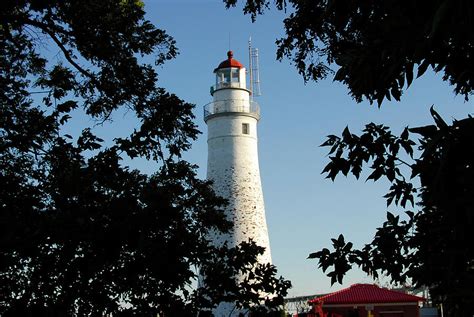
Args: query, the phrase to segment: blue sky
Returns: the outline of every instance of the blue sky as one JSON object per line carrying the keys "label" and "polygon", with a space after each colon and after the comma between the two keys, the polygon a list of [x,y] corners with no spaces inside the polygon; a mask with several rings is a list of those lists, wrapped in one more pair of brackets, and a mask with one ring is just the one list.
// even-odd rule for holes
{"label": "blue sky", "polygon": [[[330,80],[305,84],[289,61],[277,62],[275,40],[283,35],[282,20],[285,14],[272,9],[254,23],[238,9],[226,10],[222,1],[152,0],[144,2],[147,17],[158,27],[166,30],[176,41],[181,55],[159,68],[159,84],[188,102],[195,104],[196,121],[203,133],[184,158],[200,166],[199,175],[204,179],[207,153],[206,136],[201,107],[210,101],[209,88],[214,82],[213,70],[225,57],[230,45],[236,59],[247,65],[247,40],[252,37],[253,46],[259,48],[262,96],[255,99],[261,106],[262,118],[259,124],[259,146],[260,164],[273,259],[281,274],[294,284],[290,296],[308,295],[336,290],[356,282],[373,282],[370,278],[356,271],[348,275],[343,286],[337,284],[331,288],[329,279],[316,266],[316,261],[305,259],[309,253],[330,245],[330,239],[342,233],[358,247],[370,241],[375,228],[383,222],[387,210],[383,196],[387,190],[386,183],[358,181],[353,178],[338,177],[335,182],[325,179],[320,173],[327,162],[326,149],[318,147],[328,134],[340,134],[346,125],[354,132],[359,132],[369,122],[383,123],[392,127],[395,133],[400,133],[405,126],[416,126],[432,123],[428,108],[433,104],[445,119],[462,118],[474,111],[472,103],[465,103],[463,98],[452,93],[452,87],[441,81],[440,76],[428,72],[423,78],[416,80],[403,96],[401,103],[384,103],[381,109],[366,103],[356,104],[348,94],[347,88]],[[156,165],[140,160],[133,164],[144,172],[152,173]]]}

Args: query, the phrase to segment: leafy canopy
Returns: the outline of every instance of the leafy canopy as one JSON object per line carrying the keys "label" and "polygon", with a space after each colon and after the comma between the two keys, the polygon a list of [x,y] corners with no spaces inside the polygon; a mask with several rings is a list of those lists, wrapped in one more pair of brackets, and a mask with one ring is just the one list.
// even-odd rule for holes
{"label": "leafy canopy", "polygon": [[[394,283],[412,282],[417,286],[428,287],[433,301],[443,304],[448,316],[467,316],[473,314],[474,253],[472,228],[474,224],[474,189],[472,180],[474,175],[474,118],[470,117],[447,124],[432,107],[430,111],[436,124],[423,127],[407,128],[397,137],[387,126],[369,123],[360,135],[352,134],[347,127],[340,136],[332,135],[321,145],[329,148],[329,162],[322,172],[333,181],[338,174],[360,176],[364,169],[370,169],[369,180],[387,179],[390,185],[385,197],[388,207],[393,205],[408,209],[404,218],[387,211],[387,221],[377,228],[373,241],[358,250],[341,235],[332,241],[333,250],[326,249],[310,254],[309,258],[317,258],[323,271],[333,268],[328,274],[332,283],[341,282],[346,272],[356,265],[375,278],[381,273],[387,274]],[[400,101],[403,91],[409,87],[415,78],[423,75],[430,67],[454,87],[454,93],[464,95],[466,102],[472,94],[474,86],[474,7],[469,0],[451,1],[447,0],[429,1],[422,0],[382,1],[304,0],[274,0],[275,8],[289,12],[283,22],[286,36],[276,41],[278,59],[288,58],[295,66],[304,79],[317,81],[334,74],[334,80],[345,84],[356,101],[367,100],[380,106],[384,99]],[[250,14],[253,20],[270,8],[272,2],[268,0],[245,0],[243,7],[244,14]],[[235,6],[238,0],[224,0],[227,7]]]}
{"label": "leafy canopy", "polygon": [[[387,206],[416,207],[405,211],[405,218],[387,211],[387,220],[377,229],[373,240],[360,250],[354,249],[351,242],[346,242],[343,235],[332,241],[334,252],[326,249],[310,254],[308,258],[317,258],[323,271],[333,268],[328,274],[331,278],[331,283],[342,282],[343,276],[355,264],[374,277],[382,273],[390,277],[392,282],[402,284],[412,282],[419,287],[428,287],[433,299],[444,304],[449,314],[455,316],[466,316],[472,313],[471,303],[474,299],[474,294],[472,290],[474,249],[471,245],[474,201],[472,194],[474,190],[472,179],[474,175],[473,161],[474,157],[474,139],[474,119],[470,117],[447,124],[432,108],[431,112],[437,124],[418,128],[405,129],[400,136],[393,135],[386,126],[368,124],[360,136],[350,133],[347,128],[341,138],[331,135],[323,145],[331,148],[330,161],[323,171],[330,179],[339,174],[347,175],[351,173],[358,178],[362,169],[367,168],[372,171],[367,180],[385,178],[391,184],[386,196]],[[416,143],[410,140],[410,133],[420,135],[420,140]],[[412,158],[415,145],[421,152],[418,158]],[[411,181],[414,177],[419,179],[421,186],[416,188]],[[410,165],[400,159],[401,152],[410,159]]]}
{"label": "leafy canopy", "polygon": [[[385,98],[399,101],[404,89],[409,87],[415,77],[421,77],[429,67],[442,74],[444,80],[449,81],[454,87],[455,93],[467,96],[472,93],[474,86],[472,76],[474,69],[474,57],[472,53],[474,42],[474,21],[471,16],[473,9],[470,0],[451,1],[447,0],[428,1],[424,0],[351,1],[333,0],[245,0],[243,9],[245,14],[250,14],[253,20],[270,8],[272,1],[279,10],[285,10],[289,15],[283,20],[286,36],[277,40],[277,59],[282,60],[285,56],[292,62],[305,80],[321,80],[334,73],[334,79],[347,85],[352,96],[359,102],[364,98],[371,102],[375,101],[380,105]],[[227,7],[236,6],[238,0],[224,0]]]}
{"label": "leafy canopy", "polygon": [[[279,306],[290,285],[288,281],[275,277],[275,268],[270,265],[258,265],[255,259],[263,250],[250,241],[232,249],[212,247],[207,238],[209,229],[225,232],[232,228],[221,212],[225,201],[215,195],[208,182],[197,179],[194,166],[181,159],[182,152],[189,149],[199,132],[194,122],[193,106],[157,85],[156,67],[177,56],[177,49],[173,38],[146,20],[142,2],[134,0],[74,1],[7,1],[3,2],[0,17],[0,243],[0,312],[1,316],[52,315],[89,315],[122,314],[195,316],[200,309],[210,309],[223,300],[230,299],[245,308]],[[131,131],[123,131],[113,139],[103,139],[97,134],[98,126],[110,127],[115,115],[126,113],[137,126]],[[208,287],[195,290],[196,266],[206,270],[221,264],[222,259],[234,259],[225,263],[225,269],[215,274],[221,283],[209,281]],[[146,175],[127,166],[123,161],[140,157],[159,163],[154,175]],[[86,120],[75,120],[82,127],[77,135],[68,134],[71,121],[85,116]],[[155,65],[142,62],[152,58]],[[235,276],[244,276],[244,281],[236,280]]]}

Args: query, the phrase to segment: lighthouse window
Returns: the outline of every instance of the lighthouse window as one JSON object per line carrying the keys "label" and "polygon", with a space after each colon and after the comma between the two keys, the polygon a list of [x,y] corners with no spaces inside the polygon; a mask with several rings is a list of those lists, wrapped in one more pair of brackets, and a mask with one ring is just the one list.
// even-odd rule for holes
{"label": "lighthouse window", "polygon": [[242,123],[242,133],[245,134],[249,134],[249,124],[247,123]]}
{"label": "lighthouse window", "polygon": [[217,83],[218,87],[226,86],[226,84],[230,83],[231,77],[231,75],[230,70],[226,69],[222,70],[219,70],[217,73],[216,80],[217,78]]}
{"label": "lighthouse window", "polygon": [[239,82],[239,70],[237,69],[232,69],[231,72],[231,81],[234,82]]}
{"label": "lighthouse window", "polygon": [[224,71],[224,77],[223,82],[228,83],[230,82],[230,71]]}

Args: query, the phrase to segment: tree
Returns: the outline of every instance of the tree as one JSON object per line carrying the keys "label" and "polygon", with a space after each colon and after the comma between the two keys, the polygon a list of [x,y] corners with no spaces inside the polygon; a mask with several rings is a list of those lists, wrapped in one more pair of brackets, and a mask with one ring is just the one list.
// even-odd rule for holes
{"label": "tree", "polygon": [[[405,208],[411,204],[415,209],[406,211],[406,219],[388,212],[386,222],[377,230],[373,241],[360,250],[354,249],[351,242],[346,242],[343,235],[333,241],[333,251],[326,249],[310,254],[309,258],[317,258],[323,271],[333,268],[328,274],[332,283],[341,282],[345,273],[355,264],[374,277],[385,272],[395,284],[410,280],[417,285],[428,287],[435,302],[442,303],[449,316],[465,316],[473,314],[474,291],[472,291],[474,254],[474,248],[468,241],[472,240],[474,196],[473,180],[474,170],[474,119],[470,117],[448,124],[431,108],[435,125],[406,129],[397,137],[388,127],[371,123],[366,126],[361,135],[352,134],[347,127],[340,137],[331,134],[323,145],[329,147],[330,161],[322,172],[334,181],[337,174],[347,175],[351,172],[357,179],[364,168],[372,170],[368,179],[386,178],[391,184],[386,197],[388,206],[397,205]],[[350,1],[274,0],[276,8],[290,12],[284,22],[286,37],[277,40],[277,59],[282,60],[285,56],[292,61],[304,79],[317,81],[333,74],[335,80],[346,84],[357,103],[365,99],[381,106],[384,99],[400,101],[403,91],[409,87],[414,79],[414,68],[420,78],[430,66],[454,87],[454,93],[463,95],[467,101],[472,94],[474,81],[474,45],[473,20],[474,8],[469,1]],[[270,8],[271,2],[267,0],[246,0],[243,9],[253,20]],[[236,6],[237,0],[224,0],[227,7]],[[414,134],[420,136],[418,141],[412,139]]]}
{"label": "tree", "polygon": [[[474,87],[472,76],[474,69],[474,59],[472,55],[473,33],[474,23],[470,14],[474,8],[468,0],[452,1],[443,0],[431,1],[365,1],[363,2],[334,0],[330,1],[294,0],[274,0],[277,9],[291,12],[284,21],[286,37],[277,40],[277,57],[280,61],[285,57],[290,59],[304,79],[317,81],[326,77],[334,72],[331,67],[338,67],[333,79],[347,85],[350,92],[358,103],[364,98],[371,102],[376,101],[380,105],[385,98],[400,100],[404,87],[409,87],[414,77],[413,71],[416,64],[418,69],[417,77],[422,76],[430,65],[437,72],[443,72],[443,78],[455,86],[455,93],[468,97]],[[245,0],[244,13],[250,14],[253,20],[271,6],[269,0]],[[235,6],[238,0],[224,0],[227,7]]]}
{"label": "tree", "polygon": [[[226,232],[232,228],[221,212],[226,202],[215,195],[208,182],[197,179],[194,166],[181,159],[181,154],[188,149],[199,133],[193,121],[192,105],[156,85],[157,74],[153,65],[140,62],[143,57],[153,57],[155,65],[160,65],[178,55],[173,38],[146,20],[142,2],[135,0],[71,1],[5,1],[0,16],[0,208],[0,311],[1,316],[139,314],[193,316],[200,310],[213,307],[228,295],[241,306],[252,308],[266,303],[269,309],[282,304],[290,282],[275,277],[275,267],[257,264],[256,257],[263,251],[251,241],[232,249],[213,247],[207,239],[209,229]],[[126,111],[139,125],[127,136],[120,135],[111,140],[101,139],[94,127],[109,124],[118,111]],[[222,257],[233,259],[219,276],[228,283],[217,286],[211,283],[197,291],[192,285],[196,278],[196,266],[206,270],[221,263]],[[159,163],[159,170],[150,177],[128,167],[123,159],[142,157]],[[79,135],[70,135],[65,132],[70,121],[81,112],[91,120],[84,120]],[[234,277],[238,276],[251,277],[242,282]],[[273,297],[264,298],[262,290]]]}
{"label": "tree", "polygon": [[[474,157],[474,118],[471,117],[448,124],[431,108],[436,125],[406,129],[397,138],[383,125],[368,124],[360,136],[354,135],[346,128],[341,138],[331,135],[323,145],[330,147],[330,161],[323,171],[332,180],[340,173],[344,175],[351,173],[358,178],[363,167],[372,170],[367,179],[378,180],[384,176],[391,184],[386,196],[387,206],[398,205],[405,208],[413,204],[418,195],[417,209],[406,211],[407,219],[402,220],[400,216],[387,212],[387,221],[377,228],[373,241],[360,250],[354,249],[351,242],[346,242],[343,235],[333,241],[334,252],[326,249],[310,254],[309,258],[317,258],[322,269],[334,268],[328,274],[331,278],[331,282],[342,281],[343,275],[355,264],[374,277],[384,272],[394,283],[414,282],[417,286],[428,287],[433,300],[443,304],[451,316],[467,316],[472,314],[472,303],[474,299],[472,261],[474,257],[474,249],[469,242],[471,238],[474,184],[472,178],[474,171],[472,165]],[[421,136],[418,145],[410,139],[410,132]],[[422,151],[417,159],[412,158],[416,145]],[[409,179],[417,178],[422,185],[417,189]],[[410,163],[400,160],[404,155],[410,159]]]}

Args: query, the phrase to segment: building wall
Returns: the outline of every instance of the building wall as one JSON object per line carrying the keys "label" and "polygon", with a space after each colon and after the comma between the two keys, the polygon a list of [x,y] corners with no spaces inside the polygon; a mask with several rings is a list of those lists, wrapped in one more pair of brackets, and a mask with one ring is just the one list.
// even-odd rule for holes
{"label": "building wall", "polygon": [[[216,116],[208,120],[208,156],[207,177],[214,182],[213,187],[218,194],[228,199],[229,204],[225,211],[227,218],[234,223],[234,229],[231,234],[221,235],[215,234],[213,240],[217,245],[227,241],[231,247],[243,241],[247,241],[250,237],[259,245],[265,248],[265,252],[258,260],[263,263],[271,263],[270,246],[265,216],[265,210],[259,168],[257,140],[257,120],[250,116],[235,114]],[[242,124],[248,124],[249,134],[243,134]]]}
{"label": "building wall", "polygon": [[[372,317],[419,317],[419,308],[417,304],[399,305],[394,305],[386,304],[377,306],[377,304],[373,304]],[[332,313],[338,314],[345,317],[368,317],[369,315],[365,304],[361,304],[357,305],[353,305],[341,307],[325,307],[323,304],[323,309],[324,313],[328,313],[328,317],[330,317]]]}

